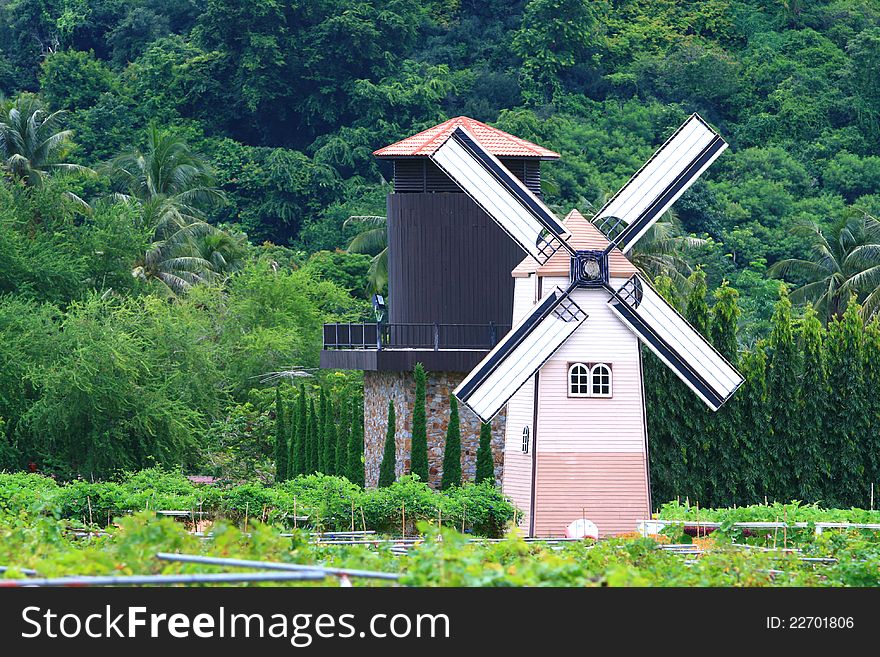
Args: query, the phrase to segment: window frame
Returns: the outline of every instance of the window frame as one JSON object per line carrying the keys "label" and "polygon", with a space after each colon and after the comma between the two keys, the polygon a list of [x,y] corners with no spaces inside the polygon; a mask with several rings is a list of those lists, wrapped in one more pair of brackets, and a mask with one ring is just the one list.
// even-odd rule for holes
{"label": "window frame", "polygon": [[[577,361],[568,363],[566,381],[566,385],[567,397],[577,399],[595,398],[604,399],[613,398],[613,367],[611,363],[607,362],[593,362]],[[587,387],[587,392],[572,392],[573,386],[572,378],[576,368],[584,368],[587,379],[586,385]],[[605,368],[608,376],[608,393],[594,393],[595,377],[597,374],[601,376],[600,368]],[[579,380],[576,385],[580,388],[583,388],[583,383]],[[580,370],[576,376],[581,377],[585,374]]]}
{"label": "window frame", "polygon": [[[592,385],[591,368],[588,364],[581,362],[570,363],[567,369],[567,392],[569,397],[576,398],[583,398],[591,396]],[[578,381],[574,384],[573,379],[576,367],[584,371],[577,373]],[[579,390],[586,386],[586,392],[574,392],[572,388],[576,385]],[[583,375],[587,378],[585,384],[580,380]]]}
{"label": "window frame", "polygon": [[[606,363],[595,363],[590,370],[590,392],[592,397],[601,398],[611,398],[613,395],[613,374],[610,365]],[[595,393],[597,372],[600,368],[605,370],[607,373],[607,393],[603,392]],[[600,380],[599,384],[600,388],[604,385]]]}
{"label": "window frame", "polygon": [[529,425],[524,425],[522,433],[522,454],[530,454],[531,433]]}

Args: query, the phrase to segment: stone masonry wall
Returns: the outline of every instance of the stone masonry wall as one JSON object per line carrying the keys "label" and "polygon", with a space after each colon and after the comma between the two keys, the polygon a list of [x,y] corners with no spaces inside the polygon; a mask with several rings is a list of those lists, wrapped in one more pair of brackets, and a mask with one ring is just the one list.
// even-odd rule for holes
{"label": "stone masonry wall", "polygon": [[[374,488],[377,484],[384,447],[389,399],[393,400],[397,417],[395,473],[398,477],[410,471],[412,416],[415,393],[415,382],[411,372],[368,372],[364,372],[364,420],[366,485]],[[428,372],[426,384],[426,420],[430,486],[438,488],[442,477],[443,450],[449,418],[449,396],[464,377],[464,373]],[[480,427],[479,418],[463,405],[459,404],[462,451],[462,477],[465,482],[474,480]],[[506,408],[492,422],[492,445],[496,482],[501,482],[503,471],[503,448]]]}

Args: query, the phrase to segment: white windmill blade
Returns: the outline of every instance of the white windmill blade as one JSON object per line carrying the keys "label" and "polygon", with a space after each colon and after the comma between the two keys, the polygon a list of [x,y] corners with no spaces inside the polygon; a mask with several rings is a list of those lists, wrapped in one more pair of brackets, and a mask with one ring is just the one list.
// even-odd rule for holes
{"label": "white windmill blade", "polygon": [[588,317],[567,293],[557,287],[531,310],[454,390],[453,394],[485,422],[489,422],[507,402],[580,326]]}
{"label": "white windmill blade", "polygon": [[654,290],[642,276],[635,274],[609,299],[609,306],[625,325],[691,388],[713,411],[717,411],[744,381],[739,372],[692,327],[683,317]]}
{"label": "white windmill blade", "polygon": [[562,237],[569,233],[549,208],[475,139],[465,128],[457,127],[443,144],[430,155],[431,159],[504,230],[530,255],[543,265],[560,248],[570,249]]}
{"label": "white windmill blade", "polygon": [[597,225],[622,252],[626,253],[712,163],[729,146],[698,114],[693,114],[652,156],[614,196],[598,211],[593,220]]}

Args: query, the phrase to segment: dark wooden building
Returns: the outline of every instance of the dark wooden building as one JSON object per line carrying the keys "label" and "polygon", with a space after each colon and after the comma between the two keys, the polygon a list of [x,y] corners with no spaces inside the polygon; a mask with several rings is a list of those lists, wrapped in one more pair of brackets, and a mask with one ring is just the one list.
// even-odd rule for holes
{"label": "dark wooden building", "polygon": [[[381,324],[325,324],[321,368],[364,370],[366,479],[369,485],[376,481],[385,428],[388,399],[394,399],[398,409],[398,473],[409,471],[409,424],[413,393],[410,374],[415,364],[421,362],[429,372],[429,458],[433,481],[440,476],[443,438],[449,393],[510,328],[513,298],[513,280],[509,274],[525,254],[488,215],[428,158],[458,125],[464,127],[532,191],[540,195],[540,161],[558,159],[556,153],[467,117],[457,117],[374,152],[375,157],[391,161],[393,168],[393,192],[387,196],[388,263],[388,319]],[[472,464],[479,424],[462,408],[462,433],[466,476]],[[500,440],[504,431],[494,431]]]}

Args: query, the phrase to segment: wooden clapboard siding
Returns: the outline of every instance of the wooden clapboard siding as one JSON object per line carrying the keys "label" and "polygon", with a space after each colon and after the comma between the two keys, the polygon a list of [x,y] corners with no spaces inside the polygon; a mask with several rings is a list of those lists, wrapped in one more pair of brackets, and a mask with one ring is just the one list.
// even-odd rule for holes
{"label": "wooden clapboard siding", "polygon": [[[575,520],[585,517],[595,523],[603,536],[635,531],[637,522],[650,517],[645,458],[643,453],[621,452],[616,453],[606,452],[591,453],[587,452],[541,452],[539,448],[535,521],[536,536],[560,536],[564,534],[566,526]],[[539,439],[539,445],[549,437],[545,431]]]}
{"label": "wooden clapboard siding", "polygon": [[[503,490],[526,515],[522,517],[519,526],[528,529],[531,491],[531,479],[532,459],[531,446],[528,454],[522,453],[522,434],[524,426],[529,428],[530,440],[534,430],[533,424],[534,396],[534,378],[531,378],[508,402],[505,440]],[[512,320],[514,324],[522,318],[535,303],[535,277],[515,279]]]}
{"label": "wooden clapboard siding", "polygon": [[389,298],[389,323],[490,324],[508,325],[512,312],[513,281],[509,272],[522,259],[522,250],[482,209],[465,194],[458,193],[388,194],[387,207]]}
{"label": "wooden clapboard siding", "polygon": [[[605,290],[582,289],[572,292],[572,298],[589,315],[586,321],[540,370],[539,452],[644,452],[645,436],[642,409],[642,386],[638,340],[612,313],[607,304],[609,296]],[[571,362],[610,363],[612,371],[612,398],[568,398],[568,367]],[[544,282],[545,290],[560,282],[556,279],[549,279]]]}

